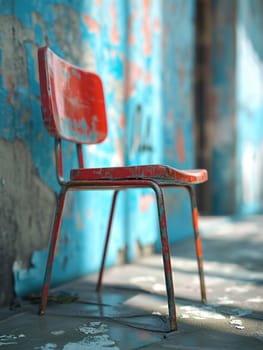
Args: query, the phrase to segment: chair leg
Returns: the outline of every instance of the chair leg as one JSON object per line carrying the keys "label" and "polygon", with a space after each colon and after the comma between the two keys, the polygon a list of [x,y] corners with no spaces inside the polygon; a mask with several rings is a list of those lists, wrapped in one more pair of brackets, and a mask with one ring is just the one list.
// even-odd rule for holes
{"label": "chair leg", "polygon": [[62,190],[58,198],[57,203],[56,211],[53,224],[51,235],[51,240],[49,246],[49,253],[46,265],[46,269],[45,274],[42,290],[41,300],[41,304],[39,309],[39,313],[40,315],[44,315],[45,313],[48,295],[51,278],[52,268],[58,239],[62,217],[63,209],[65,201],[66,194],[66,190]]}
{"label": "chair leg", "polygon": [[114,191],[111,208],[108,224],[107,230],[105,243],[104,248],[103,255],[101,263],[99,275],[96,288],[96,291],[99,292],[101,291],[102,278],[103,276],[104,269],[106,258],[107,251],[111,229],[116,202],[117,196],[119,192],[120,191]]}
{"label": "chair leg", "polygon": [[167,296],[168,302],[169,315],[170,325],[170,331],[173,331],[177,329],[176,312],[176,305],[175,301],[173,280],[171,264],[170,252],[167,227],[166,216],[164,202],[163,192],[161,188],[157,185],[152,186],[156,194],[159,222],[161,238],[162,249],[163,261],[165,277]]}
{"label": "chair leg", "polygon": [[201,237],[199,232],[198,219],[198,212],[196,196],[194,189],[190,186],[186,186],[187,189],[189,193],[191,201],[192,219],[195,238],[195,244],[197,260],[198,266],[200,283],[201,295],[201,299],[203,303],[206,303],[207,299],[206,298],[206,292],[204,276],[203,261],[202,250]]}

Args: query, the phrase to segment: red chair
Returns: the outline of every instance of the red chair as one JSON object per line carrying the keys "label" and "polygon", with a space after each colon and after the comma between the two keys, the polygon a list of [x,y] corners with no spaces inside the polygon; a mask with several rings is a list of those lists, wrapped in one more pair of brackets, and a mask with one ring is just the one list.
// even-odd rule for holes
{"label": "red chair", "polygon": [[[51,136],[55,137],[55,146],[57,173],[58,182],[61,186],[52,231],[42,293],[42,298],[39,312],[42,316],[45,313],[53,263],[58,239],[66,195],[68,190],[106,190],[110,189],[114,191],[102,261],[96,290],[100,292],[105,260],[117,196],[120,190],[131,188],[150,188],[155,192],[158,211],[164,270],[168,303],[170,330],[177,330],[176,315],[176,310],[173,281],[170,258],[170,254],[163,191],[163,187],[182,187],[188,190],[192,207],[192,219],[195,236],[195,242],[200,281],[201,295],[202,302],[206,302],[206,293],[204,279],[201,243],[201,239],[198,230],[198,212],[194,190],[191,185],[207,181],[207,170],[180,170],[164,165],[150,165],[92,168],[84,168],[84,163],[82,149],[82,144],[96,144],[104,141],[107,135],[107,121],[103,88],[101,80],[98,75],[83,70],[61,59],[46,46],[38,49],[38,57],[42,112],[44,123]],[[79,167],[70,171],[70,179],[65,181],[63,173],[62,150],[61,143],[62,139],[75,143],[78,157]]]}

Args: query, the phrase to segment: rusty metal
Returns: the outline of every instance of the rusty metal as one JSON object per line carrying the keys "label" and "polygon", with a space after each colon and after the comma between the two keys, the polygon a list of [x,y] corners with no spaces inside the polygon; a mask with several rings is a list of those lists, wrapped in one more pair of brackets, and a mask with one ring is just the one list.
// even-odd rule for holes
{"label": "rusty metal", "polygon": [[[43,287],[41,304],[39,313],[43,315],[45,313],[54,257],[60,229],[65,199],[67,191],[90,190],[115,190],[113,197],[100,271],[97,286],[97,291],[101,290],[102,279],[114,212],[117,198],[119,191],[131,188],[150,188],[155,192],[158,211],[158,215],[162,248],[163,264],[166,287],[170,327],[170,331],[177,330],[176,308],[167,225],[164,199],[162,187],[183,187],[189,191],[192,208],[192,216],[199,273],[202,301],[206,301],[201,244],[201,240],[198,229],[198,214],[195,196],[193,189],[190,185],[205,182],[207,178],[207,173],[205,169],[180,170],[164,165],[155,164],[151,165],[93,168],[84,168],[84,161],[81,144],[95,144],[103,141],[107,134],[107,124],[103,90],[101,80],[96,74],[87,72],[72,65],[56,56],[49,48],[45,47],[38,50],[41,98],[43,119],[48,131],[55,139],[55,144],[57,176],[61,189],[58,199],[51,237],[49,253]],[[70,170],[70,178],[67,182],[64,178],[63,170],[61,138],[76,143],[79,164],[79,168]]]}
{"label": "rusty metal", "polygon": [[101,291],[101,286],[102,280],[105,264],[106,256],[109,240],[111,229],[114,212],[117,198],[117,196],[119,192],[118,190],[115,190],[113,196],[110,214],[109,219],[106,236],[103,253],[103,255],[100,268],[99,277],[97,282],[96,291],[99,292]]}
{"label": "rusty metal", "polygon": [[53,264],[57,244],[58,240],[62,217],[66,194],[66,187],[63,187],[57,200],[57,205],[54,220],[53,226],[51,234],[49,248],[49,252],[47,260],[46,268],[43,285],[42,293],[41,306],[40,304],[39,314],[42,315],[45,313],[50,283]]}
{"label": "rusty metal", "polygon": [[186,190],[187,189],[190,196],[191,203],[192,219],[195,238],[195,244],[197,260],[199,276],[200,283],[201,299],[204,304],[207,300],[206,295],[205,281],[204,277],[203,260],[201,237],[199,232],[198,217],[198,211],[197,204],[196,195],[192,187],[190,186],[185,186]]}

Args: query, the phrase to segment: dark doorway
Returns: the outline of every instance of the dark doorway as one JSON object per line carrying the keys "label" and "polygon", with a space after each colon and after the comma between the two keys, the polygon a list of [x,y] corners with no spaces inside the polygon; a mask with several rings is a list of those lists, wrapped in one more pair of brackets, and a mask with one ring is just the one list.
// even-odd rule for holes
{"label": "dark doorway", "polygon": [[[209,117],[210,113],[209,102],[209,91],[211,71],[211,22],[212,18],[211,4],[211,0],[196,0],[196,11],[195,30],[196,34],[195,47],[195,80],[194,97],[195,105],[195,125],[196,159],[196,167],[210,169],[209,158],[210,150],[209,141],[209,130],[210,122]],[[208,214],[211,208],[210,201],[211,201],[209,181],[201,186],[198,186],[197,190],[198,200],[200,212]]]}

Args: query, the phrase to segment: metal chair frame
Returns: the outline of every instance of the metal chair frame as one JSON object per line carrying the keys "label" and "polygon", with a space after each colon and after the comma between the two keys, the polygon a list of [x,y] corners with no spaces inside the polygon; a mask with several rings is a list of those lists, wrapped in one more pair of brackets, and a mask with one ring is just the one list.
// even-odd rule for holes
{"label": "metal chair frame", "polygon": [[[58,68],[61,63],[68,68],[73,67],[76,72],[85,76],[86,72],[79,68],[74,66],[58,57],[48,47],[38,49],[39,69],[42,107],[43,120],[49,132],[55,139],[55,146],[57,178],[61,188],[57,200],[56,210],[52,229],[41,300],[39,314],[43,315],[45,313],[51,278],[52,268],[61,225],[65,200],[68,191],[91,190],[114,190],[106,235],[106,237],[96,290],[101,291],[104,268],[116,203],[119,191],[127,189],[140,188],[149,188],[153,190],[156,196],[163,261],[169,316],[169,326],[171,331],[177,329],[176,306],[167,227],[163,188],[185,188],[190,196],[193,229],[200,283],[201,298],[202,302],[206,303],[206,291],[205,287],[201,240],[198,227],[198,212],[195,192],[192,185],[207,181],[207,173],[205,169],[184,171],[162,165],[150,165],[110,168],[85,168],[83,155],[82,144],[91,144],[101,142],[102,140],[83,139],[83,129],[78,140],[75,129],[73,136],[65,135],[57,123],[60,116],[55,113],[57,107],[53,107],[58,93],[64,93],[58,89],[55,94],[50,87],[53,83],[53,89],[56,89],[55,83],[51,81],[49,75],[55,75]],[[64,180],[63,166],[62,143],[63,138],[76,143],[76,149],[78,157],[78,169],[72,169],[69,180]],[[98,94],[100,104],[103,96]]]}

